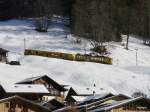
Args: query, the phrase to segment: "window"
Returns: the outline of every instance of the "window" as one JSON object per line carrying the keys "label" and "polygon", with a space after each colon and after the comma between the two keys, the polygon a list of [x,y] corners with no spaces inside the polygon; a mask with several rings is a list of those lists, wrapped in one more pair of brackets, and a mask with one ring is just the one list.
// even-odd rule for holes
{"label": "window", "polygon": [[22,105],[18,104],[18,106],[17,104],[18,108],[22,108]]}
{"label": "window", "polygon": [[23,107],[21,111],[22,112],[28,112],[28,108],[24,106]]}
{"label": "window", "polygon": [[10,104],[9,103],[5,103],[5,108],[9,108],[10,106]]}
{"label": "window", "polygon": [[45,101],[45,97],[43,97],[42,100]]}
{"label": "window", "polygon": [[50,87],[48,88],[53,89],[53,86],[51,85],[48,86]]}
{"label": "window", "polygon": [[49,88],[49,84],[45,84],[46,88]]}

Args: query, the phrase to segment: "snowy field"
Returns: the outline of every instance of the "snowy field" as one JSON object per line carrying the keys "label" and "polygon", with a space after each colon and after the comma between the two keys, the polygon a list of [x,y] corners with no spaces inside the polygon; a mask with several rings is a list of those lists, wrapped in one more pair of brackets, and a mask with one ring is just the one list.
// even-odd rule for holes
{"label": "snowy field", "polygon": [[[75,86],[79,88],[84,87],[93,87],[94,83],[97,87],[105,92],[122,93],[130,95],[134,92],[140,91],[145,93],[150,97],[150,69],[149,71],[150,63],[150,47],[142,45],[141,41],[134,38],[130,38],[129,50],[125,50],[121,43],[115,43],[113,42],[108,44],[108,49],[111,54],[110,55],[113,59],[113,65],[106,65],[94,63],[86,62],[77,62],[62,60],[61,59],[47,58],[35,56],[23,56],[24,46],[24,38],[26,41],[26,48],[30,48],[51,51],[55,51],[77,53],[83,53],[85,52],[83,48],[86,46],[88,53],[91,45],[87,44],[76,44],[74,38],[70,36],[66,37],[66,29],[63,22],[59,21],[53,21],[50,25],[50,29],[49,27],[48,33],[39,33],[35,31],[33,25],[32,21],[22,20],[11,20],[5,21],[0,22],[0,47],[10,50],[9,56],[9,60],[17,60],[21,61],[21,66],[11,66],[6,64],[0,63],[0,72],[1,70],[0,79],[0,83],[14,83],[28,77],[43,75],[47,74],[49,76],[60,83],[68,85]],[[138,66],[136,66],[136,53],[135,49],[138,49]]]}

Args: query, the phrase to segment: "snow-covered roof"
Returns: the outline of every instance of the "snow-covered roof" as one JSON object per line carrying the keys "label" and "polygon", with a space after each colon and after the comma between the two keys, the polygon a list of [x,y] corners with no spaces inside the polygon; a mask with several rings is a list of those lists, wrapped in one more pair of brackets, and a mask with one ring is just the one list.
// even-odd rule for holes
{"label": "snow-covered roof", "polygon": [[41,75],[43,76],[38,76],[25,79],[16,83],[17,84],[32,84],[34,80],[35,81],[41,79],[47,79],[48,83],[50,83],[52,85],[54,85],[52,86],[56,88],[54,89],[57,89],[61,91],[66,91],[64,87],[60,84],[58,83],[54,80],[48,76],[46,75]]}
{"label": "snow-covered roof", "polygon": [[108,87],[101,85],[103,86],[93,87],[87,87],[75,86],[73,85],[72,87],[78,95],[86,95],[99,94],[97,95],[101,94],[105,94],[108,93],[117,94],[117,93],[113,88],[106,86]]}
{"label": "snow-covered roof", "polygon": [[19,82],[16,83],[19,83],[30,82],[34,81],[43,77],[44,76],[38,76],[34,77],[31,77],[23,80]]}
{"label": "snow-covered roof", "polygon": [[1,48],[0,49],[0,53],[5,53],[10,52],[8,50]]}
{"label": "snow-covered roof", "polygon": [[72,96],[72,98],[78,102],[81,102],[85,101],[87,97],[85,96]]}
{"label": "snow-covered roof", "polygon": [[[66,30],[62,24],[58,24],[52,21],[52,26],[49,27],[49,32],[44,34],[38,33],[34,31],[34,27],[32,24],[32,20],[26,19],[28,20],[17,20],[1,21],[0,24],[0,47],[10,50],[10,54],[14,53],[13,58],[16,54],[22,65],[23,66],[16,67],[5,64],[4,63],[0,64],[0,68],[1,74],[0,82],[9,82],[13,83],[27,77],[35,76],[35,74],[40,75],[44,73],[47,74],[55,74],[53,75],[48,75],[56,79],[60,80],[68,84],[72,84],[80,86],[88,86],[94,83],[99,87],[102,83],[114,89],[120,93],[131,95],[135,92],[140,91],[146,94],[150,97],[149,90],[150,86],[149,82],[150,76],[150,72],[149,68],[150,64],[150,47],[142,44],[142,40],[140,40],[131,36],[129,40],[130,44],[130,50],[125,50],[123,45],[119,42],[110,42],[107,48],[110,53],[110,55],[113,59],[113,65],[111,66],[94,63],[75,62],[50,58],[43,57],[27,56],[23,57],[22,55],[24,51],[24,47],[23,40],[26,39],[27,44],[27,48],[33,49],[62,52],[75,53],[85,53],[84,49],[86,45],[86,52],[91,53],[90,48],[91,50],[91,45],[88,40],[80,44],[74,44],[76,38],[72,35],[68,36],[68,38],[64,38],[66,35]],[[138,48],[138,65],[140,66],[135,66],[135,48]],[[126,36],[124,36],[123,42],[126,43]]]}
{"label": "snow-covered roof", "polygon": [[[108,93],[104,94],[99,94],[87,96],[72,96],[73,99],[80,103],[83,102],[87,102],[88,101],[100,99],[106,97],[107,95],[111,95],[111,93]],[[113,95],[113,94],[112,93],[112,95]]]}
{"label": "snow-covered roof", "polygon": [[111,110],[113,108],[118,107],[122,105],[127,104],[131,102],[137,101],[145,98],[141,97],[136,97],[138,98],[133,98],[121,101],[113,101],[112,103],[108,104],[105,105],[100,108],[93,110],[91,111],[94,112],[107,110]]}
{"label": "snow-covered roof", "polygon": [[[106,97],[107,95],[111,95],[111,93],[107,93],[105,94],[99,94],[91,96],[88,96],[86,100],[86,101],[99,99]],[[112,95],[113,97],[113,94]]]}
{"label": "snow-covered roof", "polygon": [[38,85],[40,84],[37,85],[33,84],[35,85],[29,84],[28,85],[22,84],[1,84],[1,86],[4,90],[6,93],[45,93],[46,94],[50,92],[44,87],[46,86],[43,85]]}

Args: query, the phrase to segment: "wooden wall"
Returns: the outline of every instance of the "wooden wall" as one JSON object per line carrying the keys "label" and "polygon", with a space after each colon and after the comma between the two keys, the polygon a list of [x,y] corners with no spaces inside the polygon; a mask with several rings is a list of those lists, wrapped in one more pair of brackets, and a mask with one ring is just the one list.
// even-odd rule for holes
{"label": "wooden wall", "polygon": [[[0,112],[11,112],[10,110],[12,110],[10,109],[10,102],[5,102],[5,103],[2,103],[0,104]],[[13,108],[16,110],[14,112],[22,112],[22,109],[23,109],[23,105],[18,105],[18,104],[13,105],[16,107]],[[25,107],[25,111],[24,112],[40,112],[40,110],[39,111],[35,111],[27,107]],[[13,112],[13,111],[12,112]]]}
{"label": "wooden wall", "polygon": [[[143,103],[144,104],[140,104],[139,102],[137,103],[131,103],[127,105],[124,105],[124,106],[112,109],[110,112],[150,112],[150,108],[146,105]],[[109,111],[108,110],[108,112],[109,112]]]}

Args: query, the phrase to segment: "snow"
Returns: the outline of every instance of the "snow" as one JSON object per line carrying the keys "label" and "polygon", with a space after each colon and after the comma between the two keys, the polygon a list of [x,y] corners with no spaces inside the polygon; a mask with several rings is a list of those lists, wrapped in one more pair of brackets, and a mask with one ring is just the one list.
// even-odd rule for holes
{"label": "snow", "polygon": [[41,78],[43,76],[36,76],[38,77],[33,77],[25,79],[19,82],[17,82],[17,84],[21,84],[29,82],[32,82],[36,80]]}
{"label": "snow", "polygon": [[48,93],[50,92],[44,87],[46,86],[42,85],[37,84],[39,85],[35,85],[27,84],[29,85],[17,84],[8,84],[4,83],[6,84],[1,84],[2,88],[6,91],[4,92],[11,93],[46,93],[44,94]]}
{"label": "snow", "polygon": [[87,102],[88,101],[100,99],[105,97],[110,94],[108,93],[104,93],[106,94],[99,94],[88,96],[73,96],[71,97],[77,101],[77,103]]}
{"label": "snow", "polygon": [[117,92],[112,88],[106,85],[102,85],[102,84],[97,87],[88,86],[80,87],[82,86],[77,86],[72,84],[71,86],[75,91],[78,95],[89,95],[98,94],[96,95],[102,94],[109,93],[109,92],[113,94],[117,94]]}
{"label": "snow", "polygon": [[133,98],[121,101],[114,101],[111,103],[105,104],[105,101],[104,103],[101,103],[106,105],[103,107],[98,109],[92,110],[92,112],[105,111],[103,110],[107,111],[105,110],[111,110],[113,108],[118,107],[118,106],[127,104],[131,102],[137,101],[145,98],[142,97],[136,97],[138,98]]}
{"label": "snow", "polygon": [[82,102],[86,101],[86,96],[72,96],[72,97],[75,101],[79,103]]}
{"label": "snow", "polygon": [[[80,90],[84,90],[80,88],[93,88],[93,85],[96,84],[96,88],[102,89],[104,93],[114,92],[130,95],[134,92],[140,91],[150,96],[150,84],[149,86],[150,78],[150,73],[149,69],[150,65],[150,49],[148,46],[144,46],[140,40],[131,37],[129,41],[129,50],[126,50],[122,44],[116,42],[112,42],[108,44],[108,49],[111,54],[109,56],[113,58],[113,65],[107,65],[95,63],[85,62],[80,62],[70,61],[58,59],[35,56],[23,56],[24,46],[24,40],[25,38],[26,48],[43,50],[52,51],[74,53],[85,53],[84,47],[86,48],[86,52],[90,52],[91,47],[85,39],[82,44],[75,43],[75,38],[69,34],[66,39],[66,28],[63,22],[59,21],[59,22],[55,21],[51,22],[50,27],[47,33],[39,33],[35,31],[32,24],[32,20],[10,20],[8,21],[0,21],[0,47],[10,50],[9,56],[9,60],[18,60],[21,62],[21,66],[13,66],[1,63],[0,62],[0,67],[1,75],[0,82],[15,83],[27,78],[36,76],[47,75],[59,83],[76,87]],[[138,48],[138,66],[136,66],[136,53],[135,49]]]}

